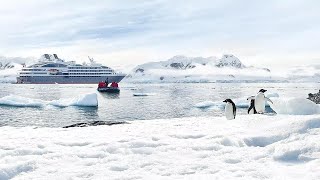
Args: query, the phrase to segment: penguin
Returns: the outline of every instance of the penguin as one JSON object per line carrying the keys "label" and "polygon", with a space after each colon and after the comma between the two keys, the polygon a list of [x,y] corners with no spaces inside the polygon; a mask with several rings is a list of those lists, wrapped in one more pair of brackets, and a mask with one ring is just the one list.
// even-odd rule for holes
{"label": "penguin", "polygon": [[248,110],[248,114],[257,114],[257,112],[255,108],[255,104],[254,106],[255,102],[255,99],[251,99],[250,106]]}
{"label": "penguin", "polygon": [[222,102],[226,102],[225,111],[226,118],[229,120],[235,119],[236,113],[236,107],[234,102],[230,99],[227,99]]}
{"label": "penguin", "polygon": [[268,90],[260,89],[257,95],[256,96],[252,96],[247,99],[248,100],[250,100],[254,99],[254,106],[258,114],[263,114],[265,111],[265,101],[270,101],[273,105],[273,103],[269,98],[265,97],[264,93]]}

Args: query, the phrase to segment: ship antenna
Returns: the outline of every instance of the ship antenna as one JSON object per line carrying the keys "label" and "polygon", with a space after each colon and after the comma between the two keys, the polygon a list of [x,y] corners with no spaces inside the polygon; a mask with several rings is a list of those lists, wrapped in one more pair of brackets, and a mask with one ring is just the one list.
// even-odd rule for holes
{"label": "ship antenna", "polygon": [[94,61],[94,59],[92,57],[91,59],[89,55],[88,57],[91,63],[95,62]]}

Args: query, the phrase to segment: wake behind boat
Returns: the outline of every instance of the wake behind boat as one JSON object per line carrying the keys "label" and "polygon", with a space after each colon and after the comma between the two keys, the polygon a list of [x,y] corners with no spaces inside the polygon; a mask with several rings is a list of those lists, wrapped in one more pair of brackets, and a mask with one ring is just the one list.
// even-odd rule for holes
{"label": "wake behind boat", "polygon": [[120,82],[125,76],[125,74],[115,72],[114,70],[109,67],[97,63],[91,58],[89,57],[90,63],[78,64],[74,61],[65,61],[57,56],[57,54],[43,54],[37,63],[27,67],[23,67],[19,73],[17,79],[17,83],[30,84],[94,84],[108,79],[112,82]]}

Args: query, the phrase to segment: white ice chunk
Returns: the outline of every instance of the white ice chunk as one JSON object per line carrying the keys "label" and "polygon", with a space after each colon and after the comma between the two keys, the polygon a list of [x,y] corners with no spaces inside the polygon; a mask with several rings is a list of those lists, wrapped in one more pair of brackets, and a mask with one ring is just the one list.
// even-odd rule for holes
{"label": "white ice chunk", "polygon": [[61,99],[52,101],[48,104],[55,106],[61,107],[74,106],[83,106],[94,107],[98,106],[98,102],[97,95],[96,93],[92,93],[90,94],[80,95],[79,97],[72,99],[73,98],[67,99]]}
{"label": "white ice chunk", "polygon": [[8,96],[7,96],[0,98],[0,105],[10,106],[23,107],[39,107],[43,106],[45,102],[41,100],[37,99],[28,98],[15,95],[10,95]]}
{"label": "white ice chunk", "polygon": [[271,104],[271,108],[278,114],[300,115],[304,115],[319,114],[320,112],[320,108],[318,105],[311,101],[307,99],[301,98],[272,98],[273,104]]}
{"label": "white ice chunk", "polygon": [[156,94],[153,93],[133,93],[133,96],[152,96]]}

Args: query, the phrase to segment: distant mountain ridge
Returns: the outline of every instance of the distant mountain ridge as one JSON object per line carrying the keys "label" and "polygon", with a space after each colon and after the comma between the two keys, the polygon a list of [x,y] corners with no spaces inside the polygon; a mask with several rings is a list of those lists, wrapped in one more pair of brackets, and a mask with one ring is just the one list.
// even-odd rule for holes
{"label": "distant mountain ridge", "polygon": [[30,58],[14,57],[8,57],[0,56],[0,70],[9,69],[15,68],[17,66],[19,67],[25,64],[31,64],[35,62],[35,59],[34,58]]}
{"label": "distant mountain ridge", "polygon": [[204,66],[208,65],[218,67],[218,68],[223,67],[244,68],[246,67],[238,58],[233,55],[229,54],[225,55],[224,54],[220,60],[216,57],[206,57],[208,58],[200,57],[188,57],[180,55],[172,57],[166,61],[157,62],[153,62],[140,65],[135,68],[135,72],[139,72],[143,73],[144,72],[146,68],[168,68],[184,70],[187,69],[191,69],[195,68],[199,66]]}
{"label": "distant mountain ridge", "polygon": [[[180,82],[208,82],[220,80],[230,80],[247,79],[251,79],[254,77],[258,77],[259,80],[261,77],[265,80],[270,80],[270,69],[266,68],[258,68],[251,66],[248,67],[241,62],[237,57],[231,54],[224,54],[221,58],[213,57],[190,57],[179,55],[171,58],[165,61],[145,63],[134,68],[127,78],[129,80],[142,82],[147,81],[155,81]],[[261,76],[255,76],[258,74],[263,75]]]}
{"label": "distant mountain ridge", "polygon": [[16,78],[18,71],[22,69],[23,65],[26,65],[31,64],[35,62],[35,59],[31,58],[12,57],[8,57],[0,56],[0,83],[12,83],[16,82]]}

